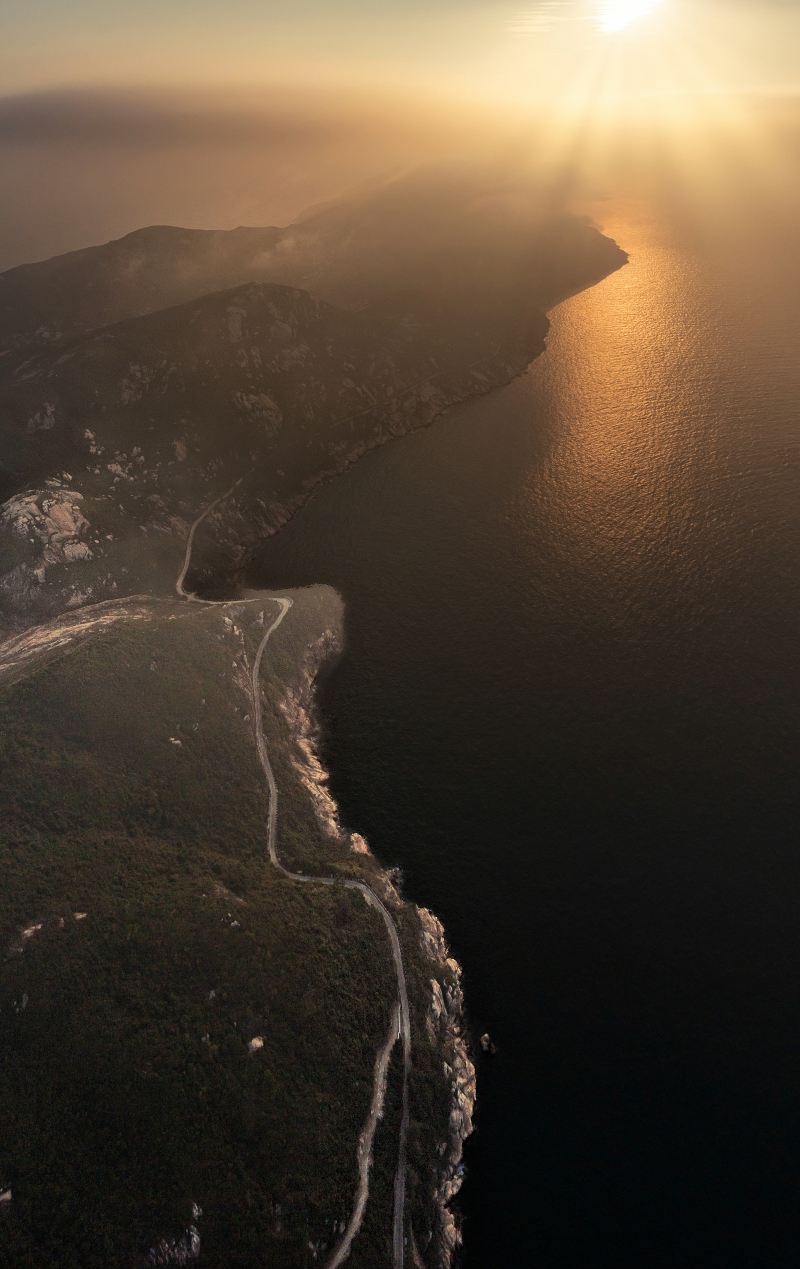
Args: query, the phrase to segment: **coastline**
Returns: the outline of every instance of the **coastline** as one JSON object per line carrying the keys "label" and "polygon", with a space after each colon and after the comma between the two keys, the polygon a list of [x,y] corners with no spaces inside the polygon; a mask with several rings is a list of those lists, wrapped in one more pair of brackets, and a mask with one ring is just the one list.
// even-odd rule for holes
{"label": "coastline", "polygon": [[[280,706],[294,738],[297,754],[294,764],[322,829],[329,839],[370,861],[370,879],[389,908],[413,912],[418,946],[431,966],[430,998],[424,1022],[427,1039],[438,1051],[448,1087],[449,1111],[447,1140],[438,1145],[440,1164],[432,1198],[435,1219],[422,1252],[409,1227],[411,1263],[423,1269],[453,1269],[463,1240],[463,1215],[455,1204],[465,1179],[464,1145],[472,1133],[477,1097],[477,1073],[469,1041],[461,966],[451,954],[442,923],[434,913],[402,897],[399,872],[380,863],[364,837],[342,825],[339,808],[330,791],[330,773],[320,757],[321,721],[319,717],[317,687],[320,676],[345,651],[341,630],[332,627],[308,650],[302,664],[301,691],[286,694]],[[258,511],[239,503],[236,493],[216,515],[217,547],[225,537],[226,520],[259,524],[252,546],[243,546],[243,534],[236,534],[230,546],[241,553],[232,574],[239,584],[244,582],[258,544],[280,532],[323,486],[354,466],[365,454],[431,426],[452,408],[506,386],[527,372],[546,349],[552,311],[569,298],[600,283],[628,263],[628,255],[620,251],[619,263],[579,288],[570,289],[553,302],[542,315],[544,326],[539,343],[517,362],[504,364],[497,378],[476,389],[475,384],[416,413],[412,424],[395,425],[393,416],[388,414],[385,428],[362,440],[334,465],[316,473],[290,501],[267,505],[257,498]]]}
{"label": "coastline", "polygon": [[[516,356],[505,361],[498,358],[493,377],[477,371],[480,384],[474,382],[475,370],[470,366],[463,372],[443,371],[442,376],[451,375],[460,379],[450,394],[441,393],[440,399],[416,399],[412,388],[403,400],[412,399],[416,404],[413,420],[386,409],[386,425],[360,440],[334,463],[317,471],[290,498],[267,501],[256,493],[234,493],[222,509],[208,520],[214,526],[213,551],[226,550],[229,554],[229,583],[246,586],[248,572],[260,543],[275,536],[298,515],[320,489],[349,470],[368,454],[418,431],[428,429],[451,410],[506,387],[525,374],[546,351],[551,324],[550,314],[569,299],[597,286],[629,263],[629,256],[617,243],[612,244],[619,254],[613,266],[602,271],[585,283],[567,288],[538,312],[540,323],[537,341],[519,349]],[[213,587],[219,584],[217,560],[211,567],[201,561],[195,565],[195,575],[202,583]],[[201,543],[195,545],[196,554],[203,554]],[[463,375],[472,382],[463,383]]]}
{"label": "coastline", "polygon": [[[220,564],[217,558],[210,564],[202,561],[203,546],[213,552],[228,551],[228,584],[247,585],[247,572],[260,543],[278,534],[307,504],[320,489],[349,470],[368,454],[417,431],[429,428],[451,409],[505,387],[524,374],[545,351],[550,322],[544,313],[540,313],[541,332],[535,345],[522,348],[513,360],[497,360],[493,375],[470,368],[460,372],[443,371],[459,379],[450,392],[434,391],[418,396],[413,388],[399,399],[410,404],[410,408],[392,410],[388,402],[374,411],[386,421],[378,424],[372,434],[361,438],[332,464],[322,467],[304,481],[298,490],[286,498],[268,500],[256,492],[249,493],[243,487],[207,522],[214,529],[210,542],[195,542],[195,553],[201,556],[193,571],[200,584],[213,588],[226,583],[219,575]],[[256,482],[257,470],[247,479]]]}
{"label": "coastline", "polygon": [[[320,829],[330,841],[345,847],[368,868],[370,881],[391,911],[412,917],[416,955],[423,957],[429,972],[425,985],[425,1010],[417,1012],[417,1045],[423,1037],[435,1052],[443,1075],[441,1094],[447,1098],[447,1137],[437,1145],[437,1161],[432,1163],[437,1177],[432,1192],[428,1197],[432,1217],[429,1228],[409,1232],[412,1261],[428,1269],[452,1269],[462,1240],[460,1211],[452,1206],[464,1182],[463,1146],[472,1132],[476,1097],[476,1069],[471,1057],[467,1031],[461,966],[451,955],[442,924],[432,912],[403,898],[398,874],[378,861],[363,836],[345,827],[329,787],[330,775],[320,756],[321,725],[318,707],[317,683],[321,673],[344,651],[341,629],[330,627],[307,649],[294,690],[287,688],[278,706],[295,743],[292,764],[311,803]],[[414,975],[413,986],[418,989],[422,986]]]}

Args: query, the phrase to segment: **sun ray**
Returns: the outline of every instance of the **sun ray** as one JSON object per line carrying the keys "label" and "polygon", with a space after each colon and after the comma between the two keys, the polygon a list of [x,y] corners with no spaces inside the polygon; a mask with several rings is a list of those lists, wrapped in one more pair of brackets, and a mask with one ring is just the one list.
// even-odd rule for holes
{"label": "sun ray", "polygon": [[633,23],[639,19],[645,17],[659,5],[660,0],[602,0],[598,14],[598,24],[601,30],[610,33],[617,33],[625,30]]}

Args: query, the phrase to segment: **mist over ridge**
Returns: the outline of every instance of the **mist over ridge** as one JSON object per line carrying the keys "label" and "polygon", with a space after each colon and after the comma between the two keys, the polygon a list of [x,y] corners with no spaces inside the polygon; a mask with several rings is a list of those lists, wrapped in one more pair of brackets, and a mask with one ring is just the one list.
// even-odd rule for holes
{"label": "mist over ridge", "polygon": [[428,162],[473,163],[496,152],[496,125],[480,113],[388,91],[381,97],[361,93],[277,87],[255,91],[110,90],[65,89],[0,97],[0,269],[108,240],[149,224],[179,224],[196,228],[287,224],[305,209]]}

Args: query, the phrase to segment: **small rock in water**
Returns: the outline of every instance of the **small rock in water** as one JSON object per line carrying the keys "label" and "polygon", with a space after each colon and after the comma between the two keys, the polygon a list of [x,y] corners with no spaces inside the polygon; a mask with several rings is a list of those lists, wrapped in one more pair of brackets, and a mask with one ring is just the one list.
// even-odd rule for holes
{"label": "small rock in water", "polygon": [[497,1046],[487,1031],[480,1038],[480,1045],[483,1052],[493,1056],[497,1054]]}

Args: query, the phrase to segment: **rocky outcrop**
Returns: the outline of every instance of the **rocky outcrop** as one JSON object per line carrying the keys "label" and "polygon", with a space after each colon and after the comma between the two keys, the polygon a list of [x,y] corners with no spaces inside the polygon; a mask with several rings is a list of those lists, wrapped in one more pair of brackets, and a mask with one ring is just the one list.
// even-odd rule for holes
{"label": "rocky outcrop", "polygon": [[321,761],[318,750],[319,728],[311,709],[315,681],[321,667],[341,652],[342,642],[340,631],[330,628],[308,647],[294,685],[285,691],[280,703],[280,709],[294,739],[294,768],[313,806],[317,822],[325,837],[336,842],[346,842],[350,836],[341,824],[337,805],[330,791],[328,773]]}
{"label": "rocky outcrop", "polygon": [[450,1266],[461,1241],[458,1215],[451,1205],[462,1187],[464,1174],[463,1159],[464,1143],[472,1132],[476,1095],[476,1071],[470,1056],[464,1025],[464,1000],[461,968],[449,952],[442,923],[431,911],[417,907],[423,949],[431,963],[439,968],[439,976],[431,979],[431,1006],[427,1022],[431,1039],[443,1050],[444,1069],[450,1090],[451,1104],[448,1139],[441,1147],[442,1166],[436,1196],[438,1228],[434,1233],[437,1266]]}
{"label": "rocky outcrop", "polygon": [[93,558],[91,548],[86,540],[89,523],[83,511],[84,495],[52,479],[45,489],[28,491],[11,498],[0,508],[0,525],[34,548],[33,555],[35,562],[31,566],[39,582],[43,582],[48,566]]}
{"label": "rocky outcrop", "polygon": [[147,1266],[182,1266],[194,1263],[200,1259],[201,1249],[201,1239],[198,1223],[203,1214],[202,1208],[195,1202],[191,1208],[191,1223],[177,1236],[161,1238],[145,1255],[143,1263]]}
{"label": "rocky outcrop", "polygon": [[[4,606],[16,611],[31,609],[40,594],[50,571],[57,566],[65,567],[94,559],[93,543],[89,539],[91,526],[85,513],[84,494],[70,487],[67,475],[63,479],[53,478],[43,488],[26,491],[10,498],[0,508],[0,597],[5,601]],[[70,596],[64,598],[63,606],[70,606]],[[77,602],[84,600],[79,594]]]}
{"label": "rocky outcrop", "polygon": [[199,1231],[196,1225],[190,1225],[179,1238],[171,1239],[162,1239],[148,1254],[146,1260],[147,1266],[185,1266],[200,1260],[201,1242]]}

